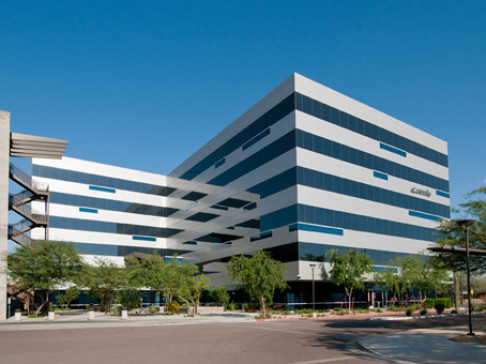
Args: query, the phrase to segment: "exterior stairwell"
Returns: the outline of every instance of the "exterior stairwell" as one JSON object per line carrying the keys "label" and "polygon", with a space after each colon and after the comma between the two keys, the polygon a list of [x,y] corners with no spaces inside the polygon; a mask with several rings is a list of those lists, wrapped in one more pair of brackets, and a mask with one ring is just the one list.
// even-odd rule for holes
{"label": "exterior stairwell", "polygon": [[[9,209],[15,212],[24,218],[21,221],[9,226],[8,235],[9,239],[21,245],[28,246],[35,246],[35,241],[29,236],[32,229],[40,227],[45,229],[45,239],[48,239],[48,206],[49,192],[47,186],[32,181],[32,178],[13,165],[10,165],[9,175],[10,179],[26,189],[18,193],[9,195]],[[40,200],[44,202],[45,208],[43,212],[33,210],[30,202]]]}

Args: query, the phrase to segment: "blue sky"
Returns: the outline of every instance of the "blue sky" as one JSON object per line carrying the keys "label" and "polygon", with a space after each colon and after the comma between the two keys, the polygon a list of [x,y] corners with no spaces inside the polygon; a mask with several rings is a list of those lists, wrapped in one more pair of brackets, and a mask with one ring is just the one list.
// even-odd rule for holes
{"label": "blue sky", "polygon": [[485,147],[486,125],[486,1],[114,1],[12,1],[2,0],[0,4],[0,109],[11,111],[12,131],[69,139],[66,155],[83,159],[165,174],[169,172],[291,74],[297,72],[449,142],[452,205],[458,205],[466,193],[486,183]]}

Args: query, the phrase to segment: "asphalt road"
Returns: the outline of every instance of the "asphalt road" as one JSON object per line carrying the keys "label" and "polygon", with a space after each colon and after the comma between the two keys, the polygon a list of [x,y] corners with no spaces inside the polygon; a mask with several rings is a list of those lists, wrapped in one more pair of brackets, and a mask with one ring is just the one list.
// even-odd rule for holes
{"label": "asphalt road", "polygon": [[464,319],[453,319],[398,321],[359,319],[278,321],[272,322],[206,323],[186,325],[160,325],[137,327],[92,328],[88,326],[83,328],[18,331],[0,331],[0,363],[32,364],[55,363],[200,363],[232,363],[304,363],[308,364],[327,363],[341,364],[348,363],[385,363],[363,355],[357,351],[348,350],[350,342],[362,336],[415,328],[454,326],[463,323]]}

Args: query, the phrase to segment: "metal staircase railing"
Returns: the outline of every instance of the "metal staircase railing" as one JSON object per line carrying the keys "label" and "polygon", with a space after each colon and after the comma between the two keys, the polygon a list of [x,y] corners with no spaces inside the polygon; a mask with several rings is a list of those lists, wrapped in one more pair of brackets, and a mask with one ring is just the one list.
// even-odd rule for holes
{"label": "metal staircase railing", "polygon": [[[9,195],[9,209],[14,211],[25,219],[20,222],[13,225],[9,226],[9,238],[19,244],[29,246],[35,245],[35,242],[27,233],[34,228],[39,227],[45,228],[45,238],[48,239],[48,202],[49,196],[48,185],[33,181],[31,177],[10,163],[9,178],[21,186],[26,190],[18,193]],[[45,212],[43,213],[32,209],[30,203],[35,200],[42,200],[45,204]]]}

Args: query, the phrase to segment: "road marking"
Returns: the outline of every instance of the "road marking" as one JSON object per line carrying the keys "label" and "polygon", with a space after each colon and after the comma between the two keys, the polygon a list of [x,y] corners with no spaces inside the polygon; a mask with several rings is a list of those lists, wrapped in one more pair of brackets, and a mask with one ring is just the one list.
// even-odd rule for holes
{"label": "road marking", "polygon": [[315,360],[311,361],[301,362],[291,363],[294,364],[316,364],[333,362],[338,361],[346,360],[350,360],[352,358],[348,356],[342,356],[340,357],[333,358],[327,359]]}

